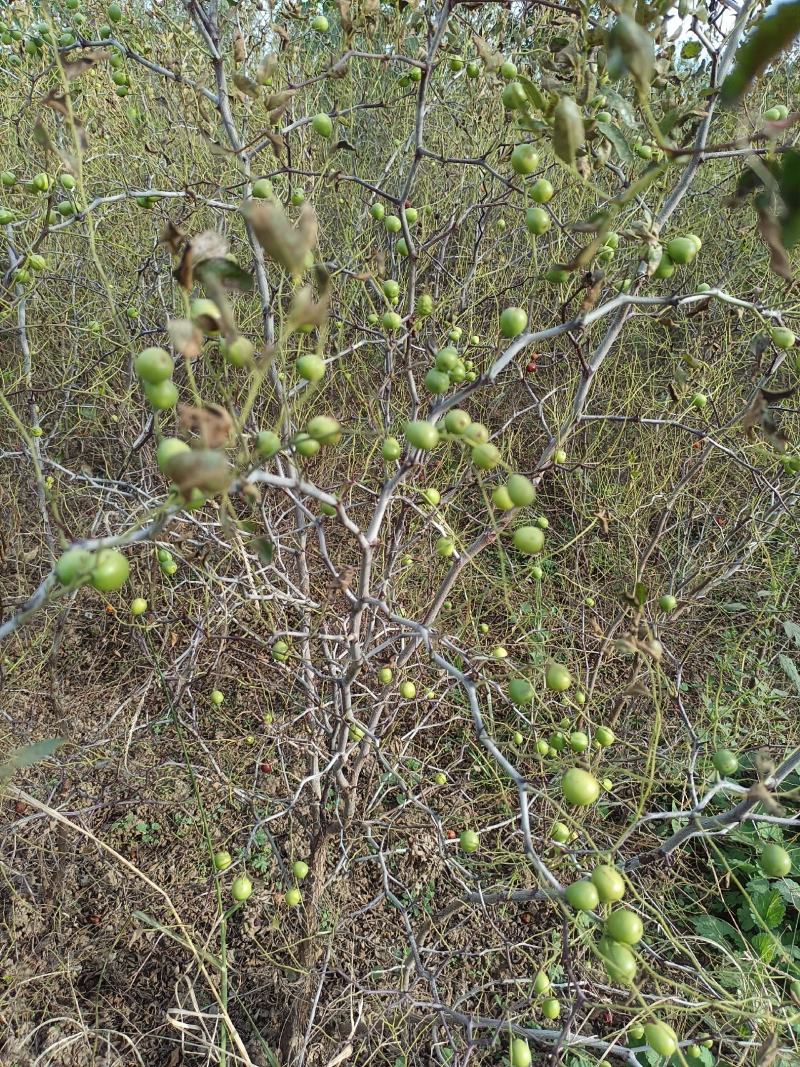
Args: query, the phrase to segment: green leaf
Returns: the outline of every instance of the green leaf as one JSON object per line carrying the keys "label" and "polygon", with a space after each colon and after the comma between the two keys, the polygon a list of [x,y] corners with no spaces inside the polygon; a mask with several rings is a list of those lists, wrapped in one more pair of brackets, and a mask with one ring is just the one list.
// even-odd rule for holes
{"label": "green leaf", "polygon": [[784,620],[782,624],[785,634],[794,642],[796,646],[800,647],[800,625],[797,624],[789,620]]}
{"label": "green leaf", "polygon": [[648,593],[647,587],[642,582],[637,582],[634,588],[634,598],[639,605],[641,606],[645,604],[647,599]]}
{"label": "green leaf", "polygon": [[697,57],[701,51],[701,44],[697,41],[686,41],[681,48],[681,57],[685,59],[692,59]]}
{"label": "green leaf", "polygon": [[741,948],[745,946],[745,941],[732,924],[715,916],[705,914],[693,917],[692,921],[696,931],[699,935],[708,939],[724,948]]}
{"label": "green leaf", "polygon": [[0,765],[0,784],[10,780],[15,772],[29,767],[51,756],[65,743],[66,739],[62,738],[54,738],[36,742],[15,750],[5,762]]}
{"label": "green leaf", "polygon": [[800,884],[790,879],[784,878],[771,883],[784,900],[793,906],[796,910],[800,910]]}
{"label": "green leaf", "polygon": [[524,88],[529,102],[539,111],[544,114],[547,114],[551,108],[550,101],[532,81],[523,75],[518,74],[516,79]]}
{"label": "green leaf", "polygon": [[777,947],[773,936],[766,933],[760,933],[753,936],[750,943],[762,961],[769,962],[774,958]]}
{"label": "green leaf", "polygon": [[762,17],[755,28],[738,50],[733,71],[724,81],[721,91],[722,103],[730,105],[736,103],[747,90],[755,79],[779,53],[786,49],[800,32],[800,2],[787,2],[781,4]]}
{"label": "green leaf", "polygon": [[785,673],[791,681],[800,695],[800,673],[792,660],[788,656],[781,654],[778,658],[781,666]]}
{"label": "green leaf", "polygon": [[627,163],[632,164],[635,160],[627,142],[621,132],[617,127],[607,123],[597,122],[597,128],[607,140],[611,142],[620,159]]}
{"label": "green leaf", "polygon": [[758,919],[770,929],[777,927],[783,919],[786,911],[786,905],[779,892],[772,889],[770,891],[754,894],[751,898],[751,909],[754,919],[758,924]]}
{"label": "green leaf", "polygon": [[621,121],[627,126],[638,126],[639,124],[636,116],[629,102],[617,92],[607,86],[603,86],[603,94],[606,98],[606,106],[611,108],[616,111]]}
{"label": "green leaf", "polygon": [[800,241],[800,153],[794,150],[783,153],[778,180],[779,193],[784,205],[780,216],[782,241],[785,248],[790,249]]}

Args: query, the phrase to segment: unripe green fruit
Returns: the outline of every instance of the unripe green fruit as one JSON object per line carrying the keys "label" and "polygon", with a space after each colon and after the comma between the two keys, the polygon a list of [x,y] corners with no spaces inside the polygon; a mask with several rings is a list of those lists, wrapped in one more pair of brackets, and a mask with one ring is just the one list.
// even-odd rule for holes
{"label": "unripe green fruit", "polygon": [[454,554],[455,546],[453,539],[448,537],[440,537],[436,543],[436,551],[439,556],[443,558],[449,558]]}
{"label": "unripe green fruit", "polygon": [[319,113],[313,117],[311,124],[316,133],[325,138],[329,138],[332,134],[333,130],[333,124],[329,115],[325,113]]}
{"label": "unripe green fruit", "polygon": [[91,551],[80,548],[72,548],[63,553],[57,562],[55,568],[56,577],[61,584],[66,586],[87,580],[91,577],[95,564],[95,556]]}
{"label": "unripe green fruit", "polygon": [[478,851],[480,842],[478,833],[472,830],[464,830],[461,834],[459,840],[460,847],[463,852],[467,854],[472,854]]}
{"label": "unripe green fruit", "polygon": [[596,779],[591,773],[580,768],[569,768],[562,777],[561,782],[562,792],[568,803],[577,806],[588,806],[594,803],[599,797],[600,787]]}
{"label": "unripe green fruit", "polygon": [[224,701],[224,694],[218,689],[213,689],[210,695],[210,699],[211,703],[215,706],[220,706]]}
{"label": "unripe green fruit", "polygon": [[549,214],[542,207],[532,207],[527,209],[525,217],[525,225],[529,232],[537,236],[544,234],[551,227],[551,220]]}
{"label": "unripe green fruit", "polygon": [[341,428],[337,420],[330,416],[322,415],[318,415],[309,420],[306,430],[309,436],[322,444],[331,445],[335,445],[340,442],[342,435]]}
{"label": "unripe green fruit", "polygon": [[393,674],[392,669],[388,667],[384,667],[379,669],[377,676],[379,680],[382,684],[388,684],[391,682]]}
{"label": "unripe green fruit", "polygon": [[383,314],[381,321],[384,329],[393,332],[401,328],[402,323],[402,317],[396,312],[392,311],[388,311]]}
{"label": "unripe green fruit", "polygon": [[510,510],[515,506],[509,495],[508,491],[505,485],[497,485],[493,491],[492,496],[493,503],[499,510],[504,511]]}
{"label": "unripe green fruit", "polygon": [[311,437],[309,434],[300,432],[294,436],[293,444],[298,454],[306,458],[310,458],[316,455],[320,449],[320,442]]}
{"label": "unripe green fruit", "polygon": [[146,612],[148,605],[147,599],[142,598],[135,598],[130,605],[130,609],[131,613],[134,617],[138,617],[142,615]]}
{"label": "unripe green fruit", "polygon": [[257,434],[256,441],[256,451],[259,456],[263,458],[270,458],[279,452],[281,447],[281,441],[279,436],[272,431],[261,431]]}
{"label": "unripe green fruit", "polygon": [[738,759],[735,753],[729,749],[721,748],[714,752],[712,759],[713,766],[722,776],[730,776],[736,773],[738,766]]}
{"label": "unripe green fruit", "polygon": [[129,563],[125,556],[115,549],[102,549],[96,554],[94,566],[90,581],[91,585],[96,589],[103,592],[112,592],[121,588],[129,578]]}
{"label": "unripe green fruit", "polygon": [[163,474],[171,460],[178,454],[191,451],[190,446],[182,440],[172,437],[162,438],[157,449],[157,464]]}
{"label": "unripe green fruit", "polygon": [[460,409],[453,408],[446,413],[444,421],[446,429],[449,433],[460,435],[464,434],[471,424],[471,419],[467,412]]}
{"label": "unripe green fruit", "polygon": [[604,903],[611,903],[621,900],[625,893],[625,883],[623,877],[615,867],[608,865],[598,865],[592,873],[591,878],[598,890],[600,901]]}
{"label": "unripe green fruit", "polygon": [[167,410],[173,408],[177,404],[178,398],[178,389],[170,379],[166,379],[157,383],[149,383],[145,382],[143,386],[145,395],[148,401],[155,410]]}
{"label": "unripe green fruit", "polygon": [[455,369],[459,362],[459,358],[458,351],[452,347],[445,347],[438,351],[435,358],[435,364],[437,369],[444,372],[450,372]]}
{"label": "unripe green fruit", "polygon": [[517,73],[517,69],[514,63],[507,60],[502,63],[500,67],[500,75],[507,80],[510,80],[516,77]]}
{"label": "unripe green fruit", "polygon": [[221,871],[225,870],[230,867],[233,861],[230,852],[222,850],[215,853],[213,859],[214,866],[216,870]]}
{"label": "unripe green fruit", "polygon": [[535,995],[543,995],[549,992],[551,988],[551,983],[549,977],[544,970],[538,972],[534,980],[533,986]]}
{"label": "unripe green fruit", "polygon": [[417,300],[415,304],[415,314],[421,317],[427,317],[432,314],[434,307],[433,297],[428,294],[422,294]]}
{"label": "unripe green fruit", "polygon": [[566,900],[576,911],[592,911],[599,905],[599,896],[596,888],[590,880],[582,880],[573,883],[566,888],[565,893]]}
{"label": "unripe green fruit", "polygon": [[[571,834],[569,827],[561,822],[556,822],[551,829],[551,838],[558,843],[566,843],[569,841]],[[544,746],[545,750],[549,747],[545,741]]]}
{"label": "unripe green fruit", "polygon": [[253,887],[251,880],[246,876],[239,876],[231,883],[231,895],[236,902],[244,902],[252,895]]}
{"label": "unripe green fruit", "polygon": [[761,868],[768,877],[779,878],[784,877],[789,874],[792,868],[791,858],[787,851],[777,844],[768,843],[761,852],[760,861]]}
{"label": "unripe green fruit", "polygon": [[500,331],[502,336],[509,339],[514,338],[524,331],[527,326],[528,320],[527,314],[522,308],[516,307],[510,307],[503,310],[500,316]]}
{"label": "unripe green fruit", "polygon": [[252,197],[260,199],[268,199],[273,197],[273,186],[271,181],[266,178],[260,178],[255,181],[252,186]]}
{"label": "unripe green fruit", "polygon": [[296,907],[301,903],[302,895],[299,889],[295,887],[293,887],[286,891],[284,897],[285,903],[290,907]]}
{"label": "unripe green fruit", "polygon": [[618,908],[611,911],[607,918],[605,926],[606,932],[614,941],[629,945],[635,945],[640,941],[643,935],[643,923],[636,913],[627,908]]}
{"label": "unripe green fruit", "polygon": [[697,254],[697,249],[695,241],[688,237],[676,237],[669,241],[666,247],[666,250],[671,260],[678,265],[685,265],[691,262]]}
{"label": "unripe green fruit", "polygon": [[433,425],[423,420],[414,420],[407,423],[404,428],[404,435],[410,446],[423,450],[433,450],[439,442],[439,430]]}
{"label": "unripe green fruit", "polygon": [[513,538],[513,544],[516,549],[524,554],[533,555],[540,553],[544,549],[545,538],[543,533],[537,526],[525,526],[519,527],[514,531]]}
{"label": "unripe green fruit", "polygon": [[311,23],[311,28],[315,31],[321,33],[327,32],[329,28],[329,20],[323,15],[316,15]]}
{"label": "unripe green fruit", "polygon": [[538,168],[539,158],[533,146],[529,144],[519,144],[513,150],[510,158],[512,169],[518,174],[524,176],[532,174]]}
{"label": "unripe green fruit", "polygon": [[402,222],[398,215],[389,214],[384,217],[384,225],[386,230],[391,233],[399,233],[402,229]]}
{"label": "unripe green fruit", "polygon": [[309,872],[309,866],[305,861],[299,860],[293,863],[292,869],[294,877],[299,881],[305,880]]}
{"label": "unripe green fruit", "polygon": [[431,368],[426,374],[424,379],[425,385],[429,392],[435,395],[440,395],[445,393],[450,387],[450,379],[448,374],[435,368]]}
{"label": "unripe green fruit", "polygon": [[532,702],[535,694],[532,684],[527,679],[521,678],[514,678],[509,682],[508,691],[509,699],[516,705],[523,706]]}
{"label": "unripe green fruit", "polygon": [[541,178],[534,183],[530,191],[530,194],[535,203],[542,204],[549,202],[552,198],[554,194],[554,188],[549,180]]}
{"label": "unripe green fruit", "polygon": [[555,267],[549,268],[545,274],[545,279],[552,284],[566,284],[569,280],[569,272],[565,269],[553,266]]}
{"label": "unripe green fruit", "polygon": [[614,742],[615,738],[613,730],[608,727],[600,726],[595,732],[595,739],[599,747],[603,748],[608,747]]}
{"label": "unripe green fruit", "polygon": [[385,213],[385,208],[383,204],[379,202],[373,203],[370,208],[370,214],[374,220],[380,221],[384,219]]}
{"label": "unripe green fruit", "polygon": [[545,680],[547,689],[553,692],[565,692],[572,684],[572,678],[568,669],[563,665],[556,663],[550,663],[546,670]]}
{"label": "unripe green fruit", "polygon": [[542,1013],[546,1019],[553,1021],[559,1018],[561,1011],[561,1006],[559,1001],[554,998],[547,998],[542,1003]]}
{"label": "unripe green fruit", "polygon": [[151,347],[142,351],[136,358],[134,362],[134,369],[137,376],[141,381],[154,385],[171,378],[174,371],[174,363],[172,357],[165,349],[158,347]]}
{"label": "unripe green fruit", "polygon": [[615,941],[604,936],[598,944],[598,950],[604,967],[610,978],[627,985],[632,983],[635,979],[637,968],[635,957],[628,946]]}
{"label": "unripe green fruit", "polygon": [[298,358],[295,365],[298,375],[305,380],[314,383],[319,381],[324,377],[326,368],[324,359],[315,353],[309,353],[303,355]]}
{"label": "unripe green fruit", "polygon": [[569,743],[570,747],[574,752],[579,753],[586,751],[589,746],[589,739],[585,732],[581,731],[575,731],[570,734]]}
{"label": "unripe green fruit", "polygon": [[401,683],[399,687],[400,695],[405,699],[413,699],[416,695],[416,688],[415,683],[407,680]]}
{"label": "unripe green fruit", "polygon": [[770,335],[773,343],[778,349],[786,350],[794,346],[796,339],[794,332],[786,327],[773,327],[770,331]]}
{"label": "unripe green fruit", "polygon": [[509,497],[515,506],[521,507],[530,505],[535,498],[535,489],[532,482],[526,476],[518,474],[512,474],[508,479],[506,483],[506,488]]}
{"label": "unripe green fruit", "polygon": [[471,458],[474,465],[481,470],[488,470],[492,469],[500,463],[502,458],[498,449],[492,443],[481,443],[472,448]]}
{"label": "unripe green fruit", "polygon": [[662,611],[666,613],[670,613],[676,609],[678,603],[676,597],[671,594],[664,594],[659,599],[659,606]]}
{"label": "unripe green fruit", "polygon": [[699,393],[695,393],[691,399],[691,405],[698,410],[702,410],[708,405],[708,398],[705,394]]}
{"label": "unripe green fruit", "polygon": [[773,106],[764,111],[762,116],[763,120],[770,122],[781,121],[781,112],[777,107]]}
{"label": "unripe green fruit", "polygon": [[225,360],[232,365],[238,367],[248,366],[252,361],[255,350],[254,344],[247,337],[239,336],[229,343],[223,339],[220,343],[220,350]]}
{"label": "unripe green fruit", "polygon": [[673,1029],[667,1024],[661,1021],[656,1021],[644,1025],[644,1036],[648,1045],[653,1051],[662,1056],[668,1057],[674,1054],[678,1046],[677,1038]]}
{"label": "unripe green fruit", "polygon": [[382,442],[381,451],[383,458],[387,461],[393,461],[398,459],[403,451],[399,441],[394,437],[388,437]]}

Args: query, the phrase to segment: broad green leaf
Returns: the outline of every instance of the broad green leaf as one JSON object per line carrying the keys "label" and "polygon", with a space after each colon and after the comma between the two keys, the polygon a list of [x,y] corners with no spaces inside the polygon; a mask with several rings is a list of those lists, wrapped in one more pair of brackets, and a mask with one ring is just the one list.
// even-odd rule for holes
{"label": "broad green leaf", "polygon": [[685,59],[692,59],[697,57],[701,51],[701,44],[697,41],[686,41],[681,48],[681,57]]}
{"label": "broad green leaf", "polygon": [[756,893],[751,898],[751,908],[755,922],[760,918],[763,924],[772,929],[778,926],[782,921],[786,911],[786,905],[777,889],[764,892]]}
{"label": "broad green leaf", "polygon": [[612,144],[620,159],[629,164],[634,163],[634,157],[627,142],[619,129],[611,124],[598,122],[596,127]]}
{"label": "broad green leaf", "polygon": [[777,946],[773,936],[766,933],[760,933],[753,936],[751,940],[751,944],[761,960],[765,962],[770,962],[775,956],[777,950]]}
{"label": "broad green leaf", "polygon": [[603,86],[603,94],[606,98],[606,106],[616,111],[621,121],[627,126],[638,126],[639,124],[635,113],[629,102],[620,94],[607,86]]}
{"label": "broad green leaf", "polygon": [[787,676],[791,681],[798,693],[800,694],[800,673],[792,660],[788,656],[781,654],[778,658],[781,666]]}
{"label": "broad green leaf", "polygon": [[744,940],[734,926],[726,921],[715,916],[706,915],[694,916],[692,921],[696,931],[699,935],[720,945],[725,948],[740,948],[745,946]]}
{"label": "broad green leaf", "polygon": [[800,648],[800,625],[797,624],[789,620],[783,620],[782,626],[787,636]]}
{"label": "broad green leaf", "polygon": [[770,12],[761,18],[754,30],[738,50],[733,71],[724,81],[721,90],[721,98],[724,104],[734,104],[740,99],[755,79],[769,64],[772,60],[788,47],[800,32],[800,2],[786,2],[772,8]]}
{"label": "broad green leaf", "polygon": [[524,88],[529,101],[540,113],[547,114],[551,109],[551,102],[535,84],[535,83],[525,76],[518,74],[516,79]]}
{"label": "broad green leaf", "polygon": [[36,742],[20,748],[13,752],[10,756],[0,767],[0,784],[9,780],[16,771],[27,768],[53,755],[65,742],[65,738],[54,738]]}

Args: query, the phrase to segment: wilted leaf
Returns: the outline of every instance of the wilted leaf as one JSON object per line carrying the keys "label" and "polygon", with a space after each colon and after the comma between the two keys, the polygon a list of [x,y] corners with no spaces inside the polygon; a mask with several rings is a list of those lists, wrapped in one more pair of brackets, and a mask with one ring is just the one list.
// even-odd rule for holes
{"label": "wilted leaf", "polygon": [[188,359],[195,359],[200,353],[203,343],[203,336],[199,330],[189,319],[169,319],[167,326],[167,331],[174,348]]}
{"label": "wilted leaf", "polygon": [[252,275],[228,258],[218,259],[214,258],[204,262],[196,267],[195,273],[201,282],[207,286],[210,277],[214,277],[227,289],[245,292],[251,291],[253,284]]}
{"label": "wilted leaf", "polygon": [[177,486],[182,495],[186,496],[196,489],[211,494],[222,492],[227,488],[233,476],[233,470],[225,457],[219,452],[208,449],[200,449],[179,453],[172,457],[165,466],[165,473]]}
{"label": "wilted leaf", "polygon": [[65,76],[69,81],[75,80],[87,71],[99,63],[108,59],[110,55],[109,50],[94,50],[83,53],[75,59],[64,61],[62,65]]}
{"label": "wilted leaf", "polygon": [[700,54],[702,46],[699,41],[685,41],[681,49],[681,54],[682,58],[689,59],[695,58]]}
{"label": "wilted leaf", "polygon": [[187,241],[181,261],[174,272],[174,277],[187,291],[191,290],[194,284],[194,273],[202,264],[208,261],[224,258],[228,251],[229,245],[227,240],[220,232],[213,230],[209,230],[199,233]]}
{"label": "wilted leaf", "polygon": [[646,94],[653,76],[655,64],[655,52],[653,40],[644,28],[630,15],[622,14],[616,21],[609,31],[607,40],[608,56],[608,69],[612,77],[621,77],[625,72],[629,74],[640,95]]}
{"label": "wilted leaf", "polygon": [[201,407],[183,404],[178,406],[178,412],[182,426],[187,432],[196,434],[202,442],[204,448],[213,449],[223,446],[228,440],[233,426],[233,422],[228,412],[220,406],[209,402]]}
{"label": "wilted leaf", "polygon": [[168,247],[173,255],[177,253],[186,239],[187,235],[170,220],[168,220],[159,237],[159,244]]}
{"label": "wilted leaf", "polygon": [[237,89],[252,99],[257,99],[261,94],[261,88],[259,84],[241,72],[235,72],[233,75],[233,80]]}
{"label": "wilted leaf", "polygon": [[544,96],[540,89],[533,81],[526,77],[518,74],[516,79],[523,87],[529,102],[542,114],[548,114],[552,106],[551,100]]}
{"label": "wilted leaf", "polygon": [[301,274],[308,254],[316,244],[317,232],[316,214],[309,203],[303,205],[297,226],[293,226],[286,216],[282,206],[278,202],[246,200],[241,206],[241,211],[254,230],[257,238],[268,256],[280,264],[293,275]]}
{"label": "wilted leaf", "polygon": [[263,563],[270,566],[274,557],[274,543],[267,538],[260,538],[253,543],[256,551]]}
{"label": "wilted leaf", "polygon": [[733,71],[724,81],[721,90],[721,100],[727,104],[732,104],[738,101],[755,79],[781,51],[788,47],[800,31],[800,2],[787,2],[770,8],[738,50]]}
{"label": "wilted leaf", "polygon": [[246,51],[244,39],[241,31],[237,29],[234,39],[233,50],[234,62],[238,65],[242,64],[245,60],[246,56]]}
{"label": "wilted leaf", "polygon": [[554,111],[554,121],[552,142],[555,154],[569,166],[574,166],[578,150],[584,145],[585,135],[582,113],[575,100],[568,96],[562,96]]}
{"label": "wilted leaf", "polygon": [[53,738],[36,742],[22,747],[12,752],[8,759],[0,765],[0,784],[9,780],[16,771],[24,769],[52,756],[65,742],[65,738]]}
{"label": "wilted leaf", "polygon": [[790,638],[799,649],[800,647],[800,625],[790,620],[783,620],[782,625],[786,636]]}
{"label": "wilted leaf", "polygon": [[485,40],[479,35],[473,32],[473,39],[476,49],[488,72],[493,72],[498,71],[503,62],[503,56],[499,53],[493,51]]}
{"label": "wilted leaf", "polygon": [[786,280],[792,280],[792,273],[791,264],[782,241],[781,228],[771,211],[761,207],[757,213],[758,218],[757,225],[760,233],[768,248],[770,259],[770,267],[773,272]]}
{"label": "wilted leaf", "polygon": [[262,58],[256,73],[256,81],[261,85],[266,84],[274,75],[277,69],[278,61],[278,56],[272,52]]}
{"label": "wilted leaf", "polygon": [[312,287],[306,284],[298,290],[294,297],[290,314],[290,323],[293,328],[305,325],[319,326],[326,320],[329,308],[330,296],[327,290],[322,293],[319,299],[315,299]]}

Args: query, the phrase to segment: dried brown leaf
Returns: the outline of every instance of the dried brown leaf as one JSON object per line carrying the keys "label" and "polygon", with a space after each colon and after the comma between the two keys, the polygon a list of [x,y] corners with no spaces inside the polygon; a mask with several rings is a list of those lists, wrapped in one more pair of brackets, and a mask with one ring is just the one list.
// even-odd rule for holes
{"label": "dried brown leaf", "polygon": [[297,227],[293,226],[286,216],[282,206],[278,202],[246,200],[241,207],[241,211],[254,230],[257,238],[268,256],[280,264],[292,274],[300,274],[309,251],[317,244],[317,220],[313,207],[307,203],[303,205]]}
{"label": "dried brown leaf", "polygon": [[760,234],[768,248],[770,259],[770,269],[777,275],[788,281],[792,281],[792,271],[790,261],[781,239],[781,227],[772,212],[762,208],[758,210],[758,219],[757,226]]}
{"label": "dried brown leaf", "polygon": [[242,64],[246,58],[246,51],[244,39],[241,31],[237,29],[234,39],[233,46],[233,54],[235,63],[238,65]]}
{"label": "dried brown leaf", "polygon": [[84,53],[80,56],[73,60],[68,60],[63,62],[63,70],[67,80],[71,81],[76,79],[84,73],[98,64],[108,59],[111,53],[107,50],[103,49],[98,49]]}
{"label": "dried brown leaf", "polygon": [[172,457],[165,466],[165,473],[175,484],[185,497],[195,489],[211,494],[222,492],[226,489],[233,477],[233,470],[224,455],[220,452],[209,449],[199,449],[180,453]]}
{"label": "dried brown leaf", "polygon": [[189,359],[195,359],[200,353],[203,343],[203,336],[197,328],[190,320],[182,318],[178,319],[169,319],[167,329],[173,347],[184,356]]}
{"label": "dried brown leaf", "polygon": [[228,440],[233,427],[233,422],[228,412],[221,406],[211,403],[207,403],[201,407],[183,404],[177,407],[181,425],[187,432],[195,434],[200,438],[204,448],[214,449],[223,446]]}
{"label": "dried brown leaf", "polygon": [[252,99],[258,99],[261,93],[261,88],[258,83],[244,74],[236,71],[233,75],[233,81],[238,90]]}
{"label": "dried brown leaf", "polygon": [[168,220],[163,229],[159,237],[159,244],[168,247],[172,254],[177,254],[187,237],[185,233],[170,220]]}

